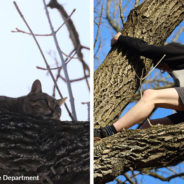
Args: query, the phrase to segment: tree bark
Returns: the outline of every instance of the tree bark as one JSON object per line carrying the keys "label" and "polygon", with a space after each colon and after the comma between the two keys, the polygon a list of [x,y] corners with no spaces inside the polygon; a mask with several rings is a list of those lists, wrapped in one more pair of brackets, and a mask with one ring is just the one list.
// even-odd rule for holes
{"label": "tree bark", "polygon": [[116,177],[128,171],[133,170],[146,171],[147,170],[169,166],[172,166],[184,161],[184,122],[183,124],[168,126],[158,125],[153,127],[149,129],[129,130],[125,130],[113,136],[104,139],[96,143],[95,142],[94,163],[94,178],[95,184],[102,184],[111,181]]}
{"label": "tree bark", "polygon": [[34,119],[34,118],[8,112],[3,112],[0,108],[0,178],[4,175],[13,176],[39,176],[39,181],[16,181],[12,183],[35,183],[42,184],[40,183],[48,184],[66,184],[70,183],[77,184],[84,184],[89,183],[89,122],[63,122],[55,120],[50,120]]}
{"label": "tree bark", "polygon": [[[131,53],[131,57],[127,52],[123,51],[123,46],[118,46],[112,48],[107,56],[105,60],[95,72],[94,77],[94,119],[95,127],[104,126],[108,124],[111,124],[116,121],[137,90],[140,84],[140,82],[137,76],[141,77],[142,73],[146,74],[150,69],[152,62],[147,59],[141,59]],[[184,2],[181,0],[145,0],[142,4],[130,12],[128,19],[122,31],[122,34],[143,39],[149,43],[152,44],[162,45],[168,37],[176,27],[184,18]]]}

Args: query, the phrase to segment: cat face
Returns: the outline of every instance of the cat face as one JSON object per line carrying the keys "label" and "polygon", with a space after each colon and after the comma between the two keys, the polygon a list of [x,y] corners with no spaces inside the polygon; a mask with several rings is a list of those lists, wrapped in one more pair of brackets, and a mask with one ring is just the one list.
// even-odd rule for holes
{"label": "cat face", "polygon": [[63,100],[57,100],[54,98],[42,92],[42,89],[41,84],[39,80],[37,80],[33,83],[31,91],[26,97],[24,101],[24,105],[23,109],[25,114],[28,114],[36,117],[40,117],[44,119],[54,119],[59,120],[61,115],[61,110],[60,105],[62,105],[66,99],[66,98],[61,99]]}

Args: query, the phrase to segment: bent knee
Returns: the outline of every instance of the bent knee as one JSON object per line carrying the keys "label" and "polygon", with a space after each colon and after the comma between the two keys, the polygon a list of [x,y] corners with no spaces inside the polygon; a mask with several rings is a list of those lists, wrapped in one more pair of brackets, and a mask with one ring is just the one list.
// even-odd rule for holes
{"label": "bent knee", "polygon": [[148,101],[152,101],[155,97],[155,90],[151,89],[148,89],[144,91],[143,95],[142,100]]}

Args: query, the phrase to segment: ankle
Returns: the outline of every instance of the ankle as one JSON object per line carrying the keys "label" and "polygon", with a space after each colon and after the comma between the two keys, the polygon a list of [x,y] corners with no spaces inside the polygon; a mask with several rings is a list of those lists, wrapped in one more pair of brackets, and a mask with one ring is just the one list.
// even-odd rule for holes
{"label": "ankle", "polygon": [[116,134],[117,132],[114,126],[113,125],[109,125],[111,126],[101,127],[98,129],[94,129],[94,137],[98,137],[102,138],[110,136]]}
{"label": "ankle", "polygon": [[116,134],[117,132],[114,126],[112,125],[109,126],[108,124],[106,127],[102,128],[103,130],[102,129],[103,137],[106,137]]}
{"label": "ankle", "polygon": [[109,135],[112,135],[117,133],[117,131],[115,127],[113,126],[115,125],[110,125],[109,127],[108,124],[105,128],[107,129]]}

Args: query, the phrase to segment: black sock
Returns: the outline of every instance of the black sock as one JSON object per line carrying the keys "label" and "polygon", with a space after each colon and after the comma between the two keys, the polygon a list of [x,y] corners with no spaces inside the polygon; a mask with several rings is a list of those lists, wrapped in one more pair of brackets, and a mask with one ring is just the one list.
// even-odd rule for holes
{"label": "black sock", "polygon": [[105,127],[106,131],[109,136],[117,133],[117,132],[114,126],[112,124],[111,126],[107,126]]}
{"label": "black sock", "polygon": [[101,127],[97,129],[94,129],[94,137],[98,137],[102,138],[110,136],[117,133],[116,129],[115,128],[112,124],[111,126]]}

